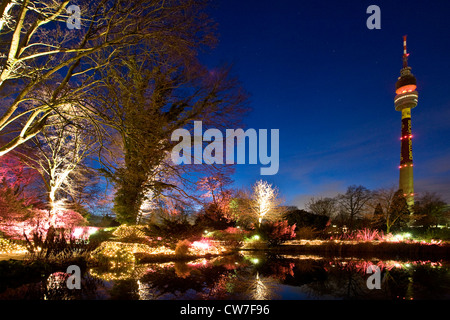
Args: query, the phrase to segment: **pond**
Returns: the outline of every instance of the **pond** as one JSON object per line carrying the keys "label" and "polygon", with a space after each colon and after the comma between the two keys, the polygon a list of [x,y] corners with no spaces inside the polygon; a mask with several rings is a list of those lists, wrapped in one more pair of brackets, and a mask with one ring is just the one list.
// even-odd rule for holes
{"label": "pond", "polygon": [[[406,300],[436,299],[437,300],[450,299],[450,264],[448,260],[398,260],[362,259],[354,257],[328,257],[308,255],[273,255],[242,252],[241,254],[181,262],[170,262],[133,265],[113,270],[105,270],[98,268],[87,269],[82,275],[81,290],[69,290],[66,285],[67,274],[61,272],[51,274],[45,281],[24,284],[14,288],[9,288],[0,293],[0,299],[38,299],[57,300],[68,299],[91,300],[235,300],[325,300],[348,299],[371,300],[375,299]],[[379,288],[372,286],[379,275]]]}

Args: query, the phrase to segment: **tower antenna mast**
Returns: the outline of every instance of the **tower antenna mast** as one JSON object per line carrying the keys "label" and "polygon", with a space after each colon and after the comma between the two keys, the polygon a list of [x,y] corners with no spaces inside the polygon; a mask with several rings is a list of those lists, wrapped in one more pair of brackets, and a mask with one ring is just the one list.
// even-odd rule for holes
{"label": "tower antenna mast", "polygon": [[408,60],[409,53],[407,53],[407,35],[404,35],[403,38],[403,68],[407,68],[408,66],[407,60]]}

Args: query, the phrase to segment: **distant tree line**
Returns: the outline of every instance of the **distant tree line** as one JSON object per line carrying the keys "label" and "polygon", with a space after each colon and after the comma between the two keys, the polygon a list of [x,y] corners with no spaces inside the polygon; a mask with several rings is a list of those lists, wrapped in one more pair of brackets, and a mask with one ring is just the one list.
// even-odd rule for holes
{"label": "distant tree line", "polygon": [[348,187],[345,193],[333,197],[313,198],[306,204],[306,210],[315,214],[328,216],[334,224],[340,227],[346,226],[350,230],[365,228],[376,228],[387,232],[388,233],[394,230],[398,230],[410,226],[435,227],[439,225],[448,226],[450,209],[438,194],[427,192],[416,195],[414,207],[409,208],[402,190],[398,190],[395,188],[382,188],[372,191],[362,186],[353,186]]}

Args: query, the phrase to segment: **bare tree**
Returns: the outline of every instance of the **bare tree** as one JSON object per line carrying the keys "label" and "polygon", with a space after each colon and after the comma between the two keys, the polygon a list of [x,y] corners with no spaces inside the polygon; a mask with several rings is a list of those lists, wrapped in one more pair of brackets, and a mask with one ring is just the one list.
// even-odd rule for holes
{"label": "bare tree", "polygon": [[394,187],[389,187],[391,188],[382,188],[378,189],[373,192],[372,197],[368,203],[369,206],[373,209],[375,209],[378,205],[379,204],[384,212],[387,212],[392,205],[395,193],[398,189]]}
{"label": "bare tree", "polygon": [[[139,0],[131,1],[109,0],[81,0],[77,3],[81,10],[81,30],[70,30],[65,26],[69,15],[66,10],[70,1],[38,0],[4,0],[0,6],[0,95],[0,132],[7,132],[9,141],[0,146],[0,156],[10,151],[34,137],[40,132],[52,117],[58,116],[58,109],[68,103],[83,102],[86,95],[96,91],[99,79],[96,75],[97,71],[108,66],[117,55],[122,54],[121,48],[133,46],[145,41],[149,42],[153,53],[166,53],[172,50],[180,59],[196,54],[190,44],[194,41],[198,42],[209,41],[210,35],[204,30],[212,26],[208,19],[199,12],[203,1],[192,0],[180,1]],[[56,83],[49,96],[43,98],[37,92],[42,86],[49,83]],[[80,107],[89,108],[89,105],[80,103]],[[191,23],[195,18],[197,25]]]}
{"label": "bare tree", "polygon": [[372,218],[372,224],[379,225],[386,225],[386,232],[389,233],[393,227],[399,224],[403,221],[410,221],[410,213],[404,196],[402,190],[398,190],[394,187],[387,189],[379,189],[374,191],[368,205],[374,210]]}
{"label": "bare tree", "polygon": [[[115,150],[122,153],[119,157],[119,165],[104,163],[104,169],[108,177],[112,179],[116,187],[115,210],[122,222],[134,224],[147,194],[157,198],[162,192],[175,190],[184,195],[189,196],[185,189],[190,183],[194,187],[187,174],[200,168],[194,165],[187,166],[177,165],[171,161],[170,153],[176,142],[171,141],[171,134],[175,129],[192,127],[193,120],[202,120],[207,125],[225,126],[232,123],[246,101],[246,97],[235,80],[228,76],[228,70],[217,70],[211,72],[199,64],[196,60],[178,61],[177,57],[156,55],[144,45],[130,51],[126,51],[122,57],[117,59],[107,68],[102,76],[102,90],[91,99],[97,103],[96,110],[100,110],[98,117],[110,128],[119,132],[121,148]],[[105,148],[103,153],[111,152]]]}
{"label": "bare tree", "polygon": [[279,197],[278,189],[274,187],[266,181],[260,180],[255,183],[253,187],[252,202],[252,209],[258,220],[258,225],[260,226],[263,219],[270,221],[274,221],[278,220],[281,216],[281,212],[279,207],[281,203],[281,199]]}
{"label": "bare tree", "polygon": [[[65,117],[61,117],[58,122],[55,122],[50,126],[45,127],[41,134],[31,140],[31,146],[35,151],[33,157],[27,156],[26,160],[29,165],[37,170],[40,174],[47,191],[51,216],[59,209],[63,209],[67,195],[74,197],[79,196],[80,189],[76,184],[84,180],[83,175],[89,170],[81,165],[97,148],[97,140],[95,135],[89,129],[89,121],[79,121],[76,123],[72,121],[67,121]],[[63,114],[66,115],[77,112],[75,107],[71,106],[66,106]],[[66,197],[61,198],[65,193]]]}
{"label": "bare tree", "polygon": [[356,218],[360,217],[361,215],[367,207],[368,201],[371,199],[372,195],[371,191],[364,187],[360,186],[353,185],[348,187],[346,193],[338,195],[338,200],[340,208],[340,214],[348,218],[349,226],[353,230]]}
{"label": "bare tree", "polygon": [[324,215],[330,217],[330,218],[334,216],[335,216],[338,211],[336,198],[330,198],[328,197],[315,199],[313,196],[306,204],[306,210],[313,213],[320,215]]}
{"label": "bare tree", "polygon": [[201,178],[197,181],[198,189],[205,193],[200,197],[210,199],[212,203],[218,207],[222,207],[229,202],[231,194],[227,188],[232,182],[231,178],[223,173],[219,172],[213,175],[207,176]]}

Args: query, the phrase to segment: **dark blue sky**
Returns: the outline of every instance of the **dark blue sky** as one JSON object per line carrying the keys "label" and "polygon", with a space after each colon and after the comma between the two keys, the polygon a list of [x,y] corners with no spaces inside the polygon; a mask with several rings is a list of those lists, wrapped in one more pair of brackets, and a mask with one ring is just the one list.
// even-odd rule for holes
{"label": "dark blue sky", "polygon": [[[251,95],[250,104],[252,111],[244,120],[247,128],[280,130],[280,170],[275,176],[259,176],[260,165],[238,165],[234,176],[235,186],[249,186],[261,177],[276,185],[288,203],[302,207],[304,201],[312,196],[333,196],[353,183],[373,189],[398,185],[398,170],[400,150],[401,113],[394,110],[395,83],[402,67],[402,36],[408,34],[409,64],[418,82],[419,103],[412,113],[415,186],[416,192],[437,191],[450,203],[450,0],[371,1],[352,0],[346,1],[315,1],[219,0],[214,2],[210,13],[218,23],[219,44],[211,53],[201,58],[209,65],[232,62],[234,72]],[[370,30],[366,27],[367,7],[374,4],[381,8],[381,30]]]}

